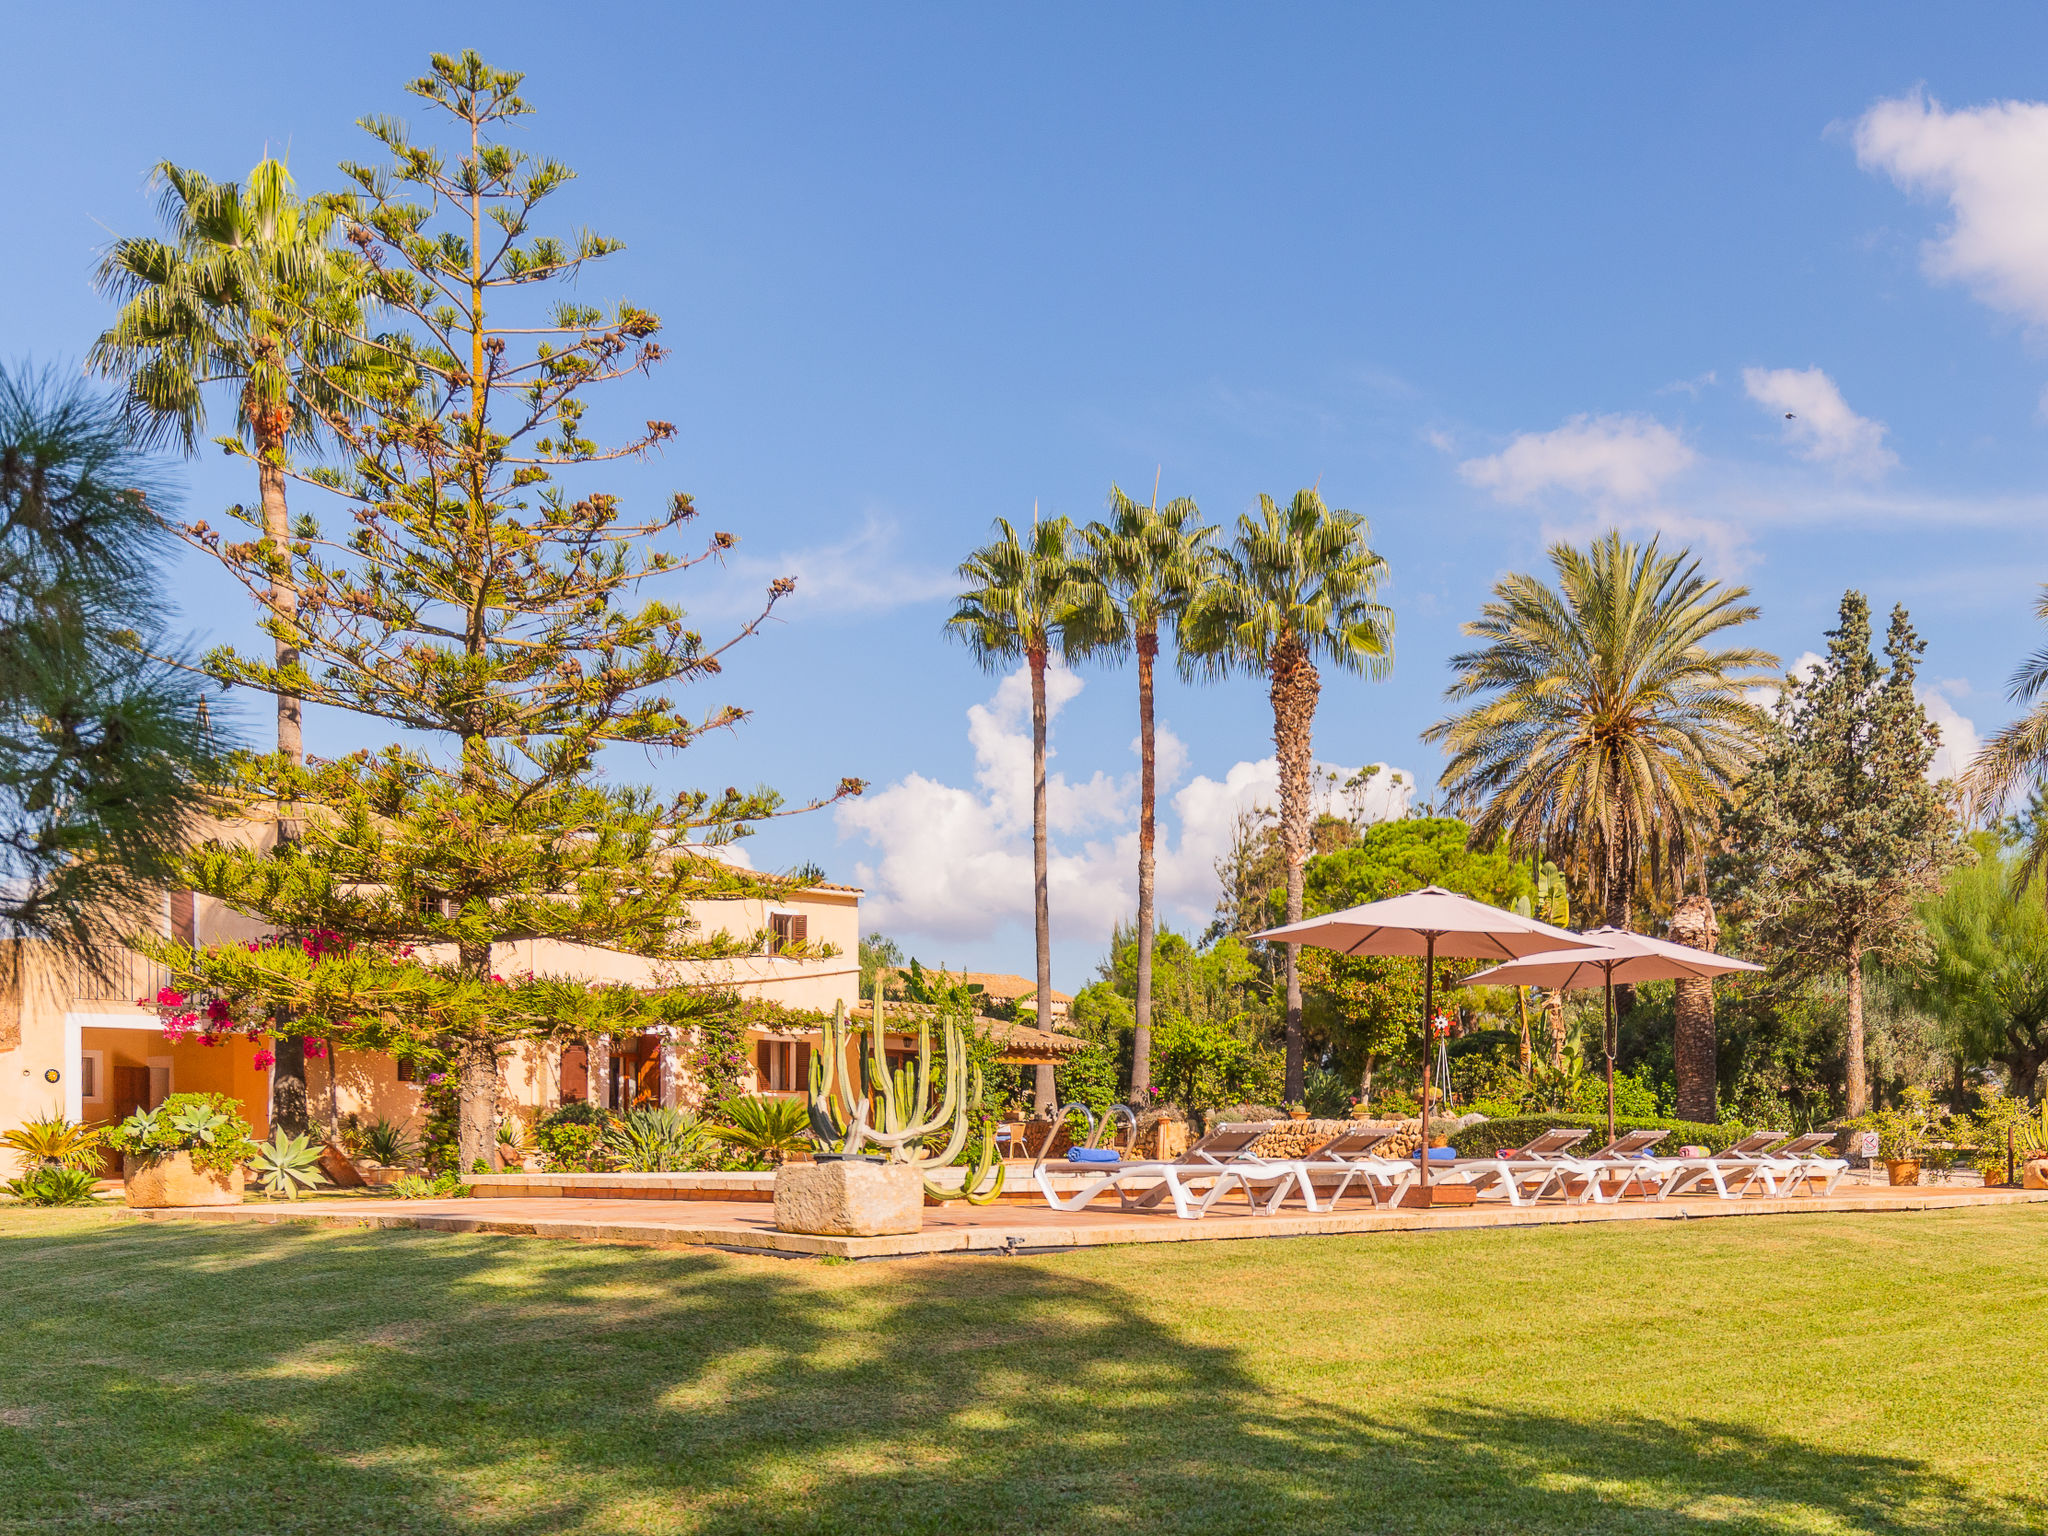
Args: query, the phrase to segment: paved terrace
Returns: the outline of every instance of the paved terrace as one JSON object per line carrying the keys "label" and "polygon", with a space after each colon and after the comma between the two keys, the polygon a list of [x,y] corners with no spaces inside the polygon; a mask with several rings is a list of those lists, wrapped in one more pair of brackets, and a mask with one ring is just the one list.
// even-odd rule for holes
{"label": "paved terrace", "polygon": [[1068,1214],[1021,1203],[929,1206],[919,1234],[865,1238],[812,1236],[777,1232],[770,1205],[750,1189],[742,1199],[597,1197],[524,1193],[454,1200],[324,1197],[301,1202],[127,1212],[140,1219],[270,1223],[298,1221],[329,1225],[473,1232],[676,1246],[708,1246],[789,1256],[824,1255],[860,1259],[955,1253],[1015,1253],[1106,1245],[1621,1222],[1782,1217],[1831,1212],[1892,1212],[2048,1202],[2048,1192],[1956,1187],[1843,1186],[1831,1197],[1750,1198],[1727,1202],[1710,1195],[1592,1206],[1553,1203],[1513,1209],[1500,1202],[1445,1209],[1380,1209],[1361,1199],[1322,1215],[1293,1210],[1267,1217],[1220,1205],[1202,1220],[1182,1221],[1172,1214],[1120,1213],[1111,1197],[1098,1209]]}

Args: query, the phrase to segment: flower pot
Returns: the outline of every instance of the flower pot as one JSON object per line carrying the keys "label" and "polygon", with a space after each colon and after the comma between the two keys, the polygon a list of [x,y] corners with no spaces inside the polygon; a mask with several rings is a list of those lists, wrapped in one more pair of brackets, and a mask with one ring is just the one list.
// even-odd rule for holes
{"label": "flower pot", "polygon": [[175,1208],[234,1205],[242,1202],[245,1184],[245,1170],[238,1165],[225,1175],[195,1167],[188,1152],[175,1152],[144,1160],[124,1154],[123,1173],[127,1205],[139,1208]]}
{"label": "flower pot", "polygon": [[1289,1118],[1293,1121],[1299,1122],[1304,1121],[1308,1118],[1308,1113],[1305,1108],[1297,1108],[1289,1110]]}
{"label": "flower pot", "polygon": [[2029,1190],[2048,1190],[2048,1161],[2037,1160],[2029,1160],[2024,1166],[2022,1178],[2022,1188]]}
{"label": "flower pot", "polygon": [[1917,1159],[1886,1159],[1886,1166],[1889,1184],[1895,1187],[1916,1185],[1920,1182],[1921,1162]]}

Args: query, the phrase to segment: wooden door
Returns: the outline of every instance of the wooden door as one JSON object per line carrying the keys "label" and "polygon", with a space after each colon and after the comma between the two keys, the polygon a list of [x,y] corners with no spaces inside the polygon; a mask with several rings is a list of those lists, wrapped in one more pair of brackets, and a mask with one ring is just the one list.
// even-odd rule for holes
{"label": "wooden door", "polygon": [[[151,1096],[151,1076],[149,1066],[115,1065],[110,1073],[112,1124],[119,1124],[137,1111],[149,1108]],[[121,1173],[121,1157],[119,1153],[110,1153],[102,1176],[119,1177]]]}

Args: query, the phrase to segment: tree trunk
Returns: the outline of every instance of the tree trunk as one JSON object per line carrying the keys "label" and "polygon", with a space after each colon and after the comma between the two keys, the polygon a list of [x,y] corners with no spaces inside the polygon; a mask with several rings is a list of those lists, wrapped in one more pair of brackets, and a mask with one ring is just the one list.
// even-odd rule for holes
{"label": "tree trunk", "polygon": [[[1313,717],[1319,694],[1319,676],[1306,650],[1298,640],[1288,636],[1276,646],[1272,657],[1270,695],[1274,718],[1274,739],[1279,773],[1281,841],[1286,870],[1286,922],[1300,921],[1303,903],[1303,867],[1309,852]],[[1284,1099],[1291,1105],[1302,1101],[1305,1091],[1304,1043],[1297,944],[1285,945],[1286,1018]]]}
{"label": "tree trunk", "polygon": [[1156,832],[1155,827],[1156,769],[1153,672],[1158,646],[1156,630],[1141,632],[1137,639],[1141,765],[1135,1018],[1130,1101],[1142,1107],[1150,1104],[1151,1006],[1155,913]]}
{"label": "tree trunk", "polygon": [[1527,1007],[1527,987],[1516,986],[1516,995],[1519,1030],[1518,1066],[1520,1074],[1525,1081],[1529,1078],[1532,1068],[1532,1042]]}
{"label": "tree trunk", "polygon": [[1863,980],[1861,973],[1861,945],[1853,944],[1849,951],[1847,973],[1847,1036],[1845,1046],[1846,1115],[1852,1119],[1868,1112],[1869,1100],[1865,1059],[1865,1042]]}
{"label": "tree trunk", "polygon": [[1552,988],[1544,998],[1544,1007],[1548,1023],[1550,1039],[1550,1063],[1553,1070],[1562,1070],[1564,1064],[1565,1046],[1568,1034],[1565,1016],[1563,989]]}
{"label": "tree trunk", "polygon": [[274,1033],[273,1038],[273,1061],[269,1117],[272,1136],[280,1131],[290,1136],[305,1135],[310,1129],[309,1095],[306,1078],[306,1059],[303,1036],[295,1033]]}
{"label": "tree trunk", "polygon": [[[275,1020],[270,1113],[272,1128],[293,1136],[304,1135],[311,1129],[304,1036],[289,1032],[290,1020]],[[274,554],[288,560],[290,533],[283,462],[283,430],[273,418],[262,419],[273,430],[258,432],[259,497],[264,538]],[[301,701],[281,692],[276,697],[276,751],[292,765],[303,765]],[[265,599],[274,623],[294,625],[299,604],[288,566],[273,571]],[[280,804],[277,831],[279,843],[297,842],[300,828],[290,806]],[[298,647],[280,637],[275,640],[275,663],[281,668],[298,664]]]}
{"label": "tree trunk", "polygon": [[467,1039],[457,1042],[458,1094],[458,1172],[469,1173],[480,1159],[489,1166],[496,1142],[496,1119],[500,1085],[500,1066],[495,1041]]}
{"label": "tree trunk", "polygon": [[[1717,1120],[1718,1061],[1712,981],[1688,978],[1675,983],[1674,1056],[1677,1118],[1701,1123]],[[1702,894],[1681,899],[1670,922],[1670,940],[1710,952],[1716,948],[1718,929],[1711,901]]]}
{"label": "tree trunk", "polygon": [[[1036,946],[1036,1027],[1049,1032],[1053,1027],[1050,940],[1046,759],[1047,754],[1046,651],[1042,646],[1026,651],[1031,687],[1033,768],[1033,807],[1034,911]],[[1045,1064],[1036,1067],[1034,1090],[1035,1106],[1041,1113],[1053,1107],[1055,1100],[1055,1075],[1053,1065]]]}

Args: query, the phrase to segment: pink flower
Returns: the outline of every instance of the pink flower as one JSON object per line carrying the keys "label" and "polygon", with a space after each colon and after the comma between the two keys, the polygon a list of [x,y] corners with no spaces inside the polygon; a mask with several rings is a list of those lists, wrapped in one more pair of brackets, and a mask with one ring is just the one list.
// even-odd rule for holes
{"label": "pink flower", "polygon": [[176,1008],[182,1006],[186,1000],[183,993],[170,986],[166,985],[158,991],[155,1002],[160,1006]]}
{"label": "pink flower", "polygon": [[324,1044],[308,1036],[303,1043],[305,1056],[309,1059],[323,1059],[326,1055],[326,1049]]}
{"label": "pink flower", "polygon": [[275,1055],[269,1049],[259,1049],[252,1058],[252,1067],[259,1072],[269,1069],[275,1062]]}
{"label": "pink flower", "polygon": [[233,1015],[231,1006],[226,999],[217,997],[206,1005],[206,1015],[213,1024],[227,1024],[232,1022]]}

